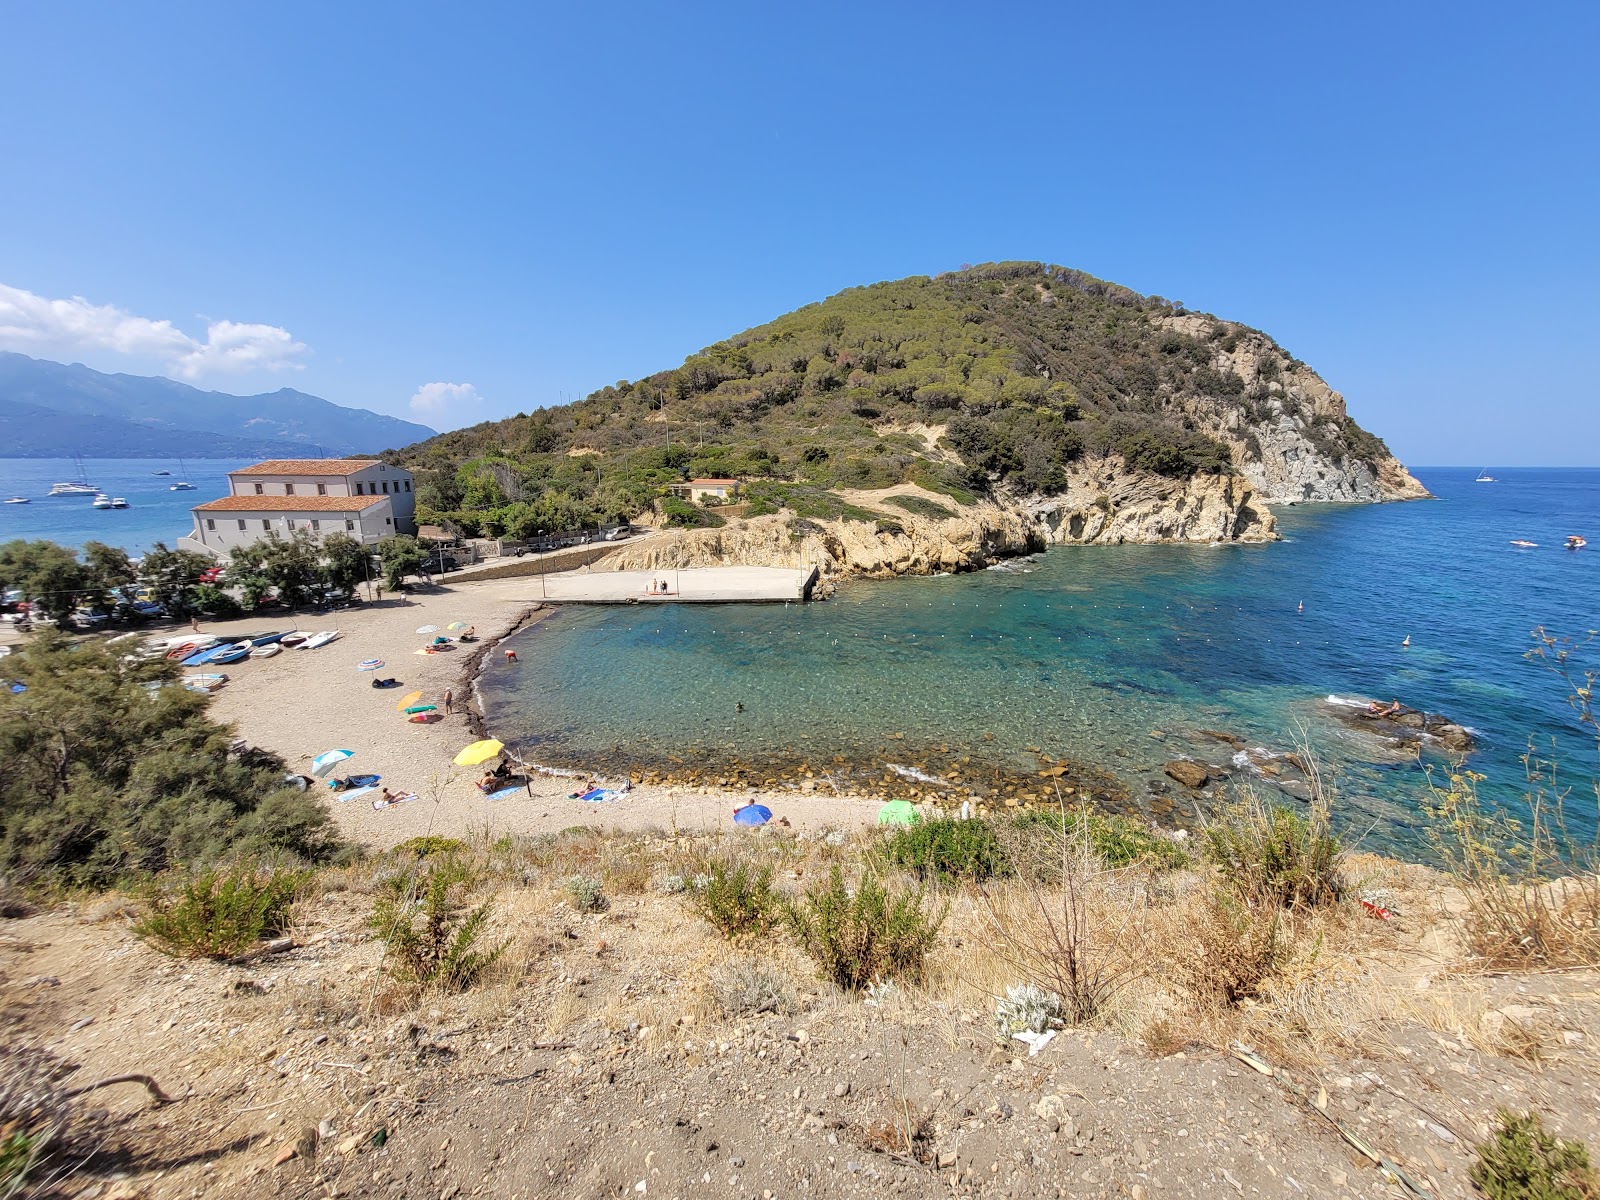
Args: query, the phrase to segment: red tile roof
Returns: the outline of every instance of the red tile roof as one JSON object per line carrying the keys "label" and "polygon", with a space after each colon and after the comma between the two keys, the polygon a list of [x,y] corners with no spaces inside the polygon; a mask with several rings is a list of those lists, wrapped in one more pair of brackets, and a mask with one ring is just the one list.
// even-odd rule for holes
{"label": "red tile roof", "polygon": [[729,486],[737,484],[739,480],[730,478],[704,478],[689,481],[688,486],[693,487],[706,487]]}
{"label": "red tile roof", "polygon": [[380,460],[366,459],[296,459],[292,460],[268,460],[230,473],[230,475],[303,475],[333,477],[350,475],[380,465]]}
{"label": "red tile roof", "polygon": [[389,495],[366,496],[262,496],[229,496],[195,506],[193,511],[228,512],[246,513],[253,512],[291,513],[298,512],[348,512],[361,511],[391,499]]}

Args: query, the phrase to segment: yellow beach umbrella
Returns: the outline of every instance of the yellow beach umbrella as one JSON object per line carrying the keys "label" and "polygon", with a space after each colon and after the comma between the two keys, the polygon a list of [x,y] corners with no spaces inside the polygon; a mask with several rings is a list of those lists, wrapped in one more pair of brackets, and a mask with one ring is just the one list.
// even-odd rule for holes
{"label": "yellow beach umbrella", "polygon": [[423,693],[420,689],[409,693],[400,700],[395,706],[397,711],[402,711],[409,706],[416,703],[422,698]]}
{"label": "yellow beach umbrella", "polygon": [[504,748],[500,741],[493,739],[485,739],[471,744],[458,753],[453,760],[456,765],[469,766],[480,764],[498,755]]}

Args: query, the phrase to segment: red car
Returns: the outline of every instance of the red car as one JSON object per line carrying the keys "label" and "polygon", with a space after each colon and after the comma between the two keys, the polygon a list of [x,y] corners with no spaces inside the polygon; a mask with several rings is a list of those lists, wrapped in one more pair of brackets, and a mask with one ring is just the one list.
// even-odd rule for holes
{"label": "red car", "polygon": [[225,568],[219,566],[208,568],[202,572],[198,578],[198,582],[204,584],[214,584],[220,581],[224,577]]}

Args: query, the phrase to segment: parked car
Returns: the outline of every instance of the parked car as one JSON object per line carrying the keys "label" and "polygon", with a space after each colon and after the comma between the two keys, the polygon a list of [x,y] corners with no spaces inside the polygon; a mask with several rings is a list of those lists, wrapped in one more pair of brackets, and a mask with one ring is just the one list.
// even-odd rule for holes
{"label": "parked car", "polygon": [[73,627],[86,630],[100,627],[110,622],[110,614],[100,610],[77,610],[72,614],[70,621]]}
{"label": "parked car", "polygon": [[225,568],[221,566],[215,566],[205,569],[199,576],[197,582],[204,584],[217,584],[224,578]]}

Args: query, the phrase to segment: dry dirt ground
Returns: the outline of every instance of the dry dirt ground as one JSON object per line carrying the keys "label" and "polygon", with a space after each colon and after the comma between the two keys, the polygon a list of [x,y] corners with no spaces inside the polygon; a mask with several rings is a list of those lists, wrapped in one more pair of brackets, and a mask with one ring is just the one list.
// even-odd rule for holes
{"label": "dry dirt ground", "polygon": [[[138,1087],[120,1084],[91,1094],[83,1111],[105,1110],[38,1194],[112,1199],[193,1197],[796,1197],[800,1196],[1377,1197],[1414,1195],[1342,1138],[1334,1119],[1431,1196],[1468,1196],[1467,1165],[1497,1106],[1537,1109],[1557,1132],[1600,1144],[1600,972],[1458,977],[1430,958],[1430,933],[1371,924],[1382,949],[1350,987],[1390,988],[1392,1019],[1350,1019],[1329,1044],[1272,1078],[1221,1045],[1187,1042],[1181,1027],[1141,1038],[1127,1019],[1096,1030],[1062,1030],[1036,1055],[993,1032],[994,959],[980,942],[971,894],[957,895],[926,985],[859,999],[825,985],[783,935],[737,951],[718,938],[638,851],[589,837],[497,877],[494,931],[512,946],[481,986],[462,995],[405,994],[382,974],[382,948],[364,924],[385,859],[330,874],[300,909],[295,950],[240,965],[168,959],[133,936],[125,903],[104,899],[0,923],[0,977],[5,1045],[45,1047],[75,1066],[75,1083],[133,1071],[151,1073],[176,1101],[158,1106]],[[786,980],[783,1011],[731,1016],[709,982],[730,963],[758,957]],[[608,911],[575,911],[561,881],[584,864],[607,881]],[[1263,1057],[1285,1067],[1282,1053],[1256,1041]],[[1323,1090],[1326,1117],[1309,1105]]]}

